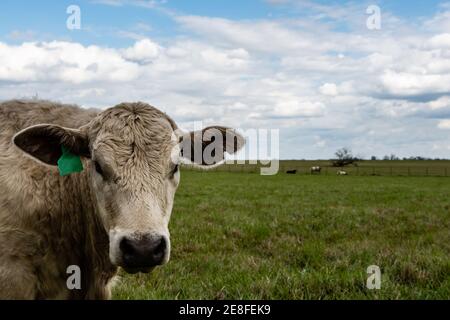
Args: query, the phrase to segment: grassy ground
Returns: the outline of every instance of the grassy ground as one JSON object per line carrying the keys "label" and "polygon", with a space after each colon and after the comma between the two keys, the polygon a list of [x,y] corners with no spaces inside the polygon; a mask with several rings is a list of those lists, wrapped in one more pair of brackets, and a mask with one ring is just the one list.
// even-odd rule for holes
{"label": "grassy ground", "polygon": [[[150,275],[124,275],[114,292],[115,299],[378,299],[450,299],[450,178],[439,177],[305,176],[281,174],[274,176],[220,172],[195,172],[183,171],[181,185],[177,194],[171,223],[172,257],[168,265],[157,269]],[[381,290],[369,290],[365,287],[368,265],[377,265],[382,269]]]}

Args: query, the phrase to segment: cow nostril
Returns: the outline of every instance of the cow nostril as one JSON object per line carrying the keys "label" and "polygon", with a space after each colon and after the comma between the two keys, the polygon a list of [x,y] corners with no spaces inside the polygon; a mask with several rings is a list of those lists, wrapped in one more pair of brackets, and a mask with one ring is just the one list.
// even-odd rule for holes
{"label": "cow nostril", "polygon": [[164,237],[161,237],[159,241],[159,244],[157,244],[152,253],[154,261],[159,264],[160,263],[161,263],[165,255],[166,249],[166,241]]}
{"label": "cow nostril", "polygon": [[120,250],[121,250],[123,254],[129,255],[133,255],[135,252],[135,248],[133,244],[133,241],[125,237],[125,238],[122,239],[120,243]]}

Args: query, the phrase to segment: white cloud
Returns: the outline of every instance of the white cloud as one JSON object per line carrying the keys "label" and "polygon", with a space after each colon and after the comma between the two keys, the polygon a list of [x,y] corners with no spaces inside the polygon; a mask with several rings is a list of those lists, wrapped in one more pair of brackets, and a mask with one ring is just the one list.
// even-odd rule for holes
{"label": "white cloud", "polygon": [[424,26],[428,29],[432,31],[439,32],[445,31],[450,32],[450,10],[447,9],[449,8],[443,7],[445,9],[439,12],[431,18],[425,21]]}
{"label": "white cloud", "polygon": [[438,128],[441,129],[450,130],[450,119],[443,119],[445,120],[440,120],[438,123]]}
{"label": "white cloud", "polygon": [[271,115],[273,117],[317,117],[323,115],[325,107],[322,102],[317,102],[301,101],[297,98],[293,98],[289,99],[282,99],[277,103],[276,103],[274,111]]}
{"label": "white cloud", "polygon": [[384,89],[388,93],[399,95],[414,95],[430,93],[450,92],[450,75],[432,74],[418,74],[403,72],[396,72],[388,69],[380,78]]}
{"label": "white cloud", "polygon": [[249,55],[247,51],[243,49],[238,49],[226,51],[214,49],[206,49],[200,52],[201,57],[204,62],[209,65],[219,69],[225,69],[230,70],[246,68],[248,64]]}
{"label": "white cloud", "polygon": [[429,40],[429,44],[431,48],[438,48],[436,49],[445,48],[450,48],[450,33],[445,33],[443,34],[439,34],[434,36]]}
{"label": "white cloud", "polygon": [[6,81],[25,82],[51,82],[60,81],[75,84],[98,81],[126,82],[135,80],[138,76],[140,71],[138,65],[126,60],[115,50],[93,46],[85,47],[79,44],[75,43],[52,41],[54,42],[41,43],[27,42],[17,46],[11,46],[0,42],[0,60],[2,63],[0,66],[0,80]]}
{"label": "white cloud", "polygon": [[314,146],[318,148],[323,148],[327,146],[327,144],[326,140],[323,139],[319,136],[315,136],[314,139],[315,141]]}
{"label": "white cloud", "polygon": [[336,84],[332,83],[324,83],[319,89],[320,93],[324,94],[322,95],[334,96],[338,95],[338,90]]}
{"label": "white cloud", "polygon": [[276,53],[281,54],[302,52],[306,50],[309,51],[318,51],[333,48],[325,42],[317,42],[313,34],[302,32],[298,29],[292,28],[287,28],[282,24],[270,21],[233,21],[221,18],[217,18],[194,16],[179,16],[175,18],[182,26],[203,36],[215,42],[221,42],[225,41],[232,46],[245,48],[249,50],[267,53]]}
{"label": "white cloud", "polygon": [[429,105],[432,110],[437,110],[445,108],[450,108],[450,96],[443,96],[438,99],[430,102]]}
{"label": "white cloud", "polygon": [[146,63],[150,62],[158,57],[160,53],[162,48],[157,44],[149,39],[143,39],[138,41],[130,48],[125,49],[123,52],[123,56],[127,59],[132,61],[136,61]]}

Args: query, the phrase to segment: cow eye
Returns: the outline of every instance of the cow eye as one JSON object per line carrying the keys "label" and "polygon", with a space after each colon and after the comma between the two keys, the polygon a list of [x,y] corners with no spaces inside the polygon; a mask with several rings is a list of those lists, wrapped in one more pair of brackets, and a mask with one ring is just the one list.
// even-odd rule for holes
{"label": "cow eye", "polygon": [[172,168],[171,176],[173,179],[173,177],[179,170],[179,165],[175,165],[173,169]]}
{"label": "cow eye", "polygon": [[100,165],[97,161],[94,161],[94,163],[95,169],[97,173],[103,176],[103,171]]}

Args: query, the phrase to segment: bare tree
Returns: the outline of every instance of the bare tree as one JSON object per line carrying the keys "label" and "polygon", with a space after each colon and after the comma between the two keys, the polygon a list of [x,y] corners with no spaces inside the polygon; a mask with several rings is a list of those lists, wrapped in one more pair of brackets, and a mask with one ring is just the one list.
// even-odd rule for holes
{"label": "bare tree", "polygon": [[357,159],[353,156],[352,151],[348,148],[344,147],[340,149],[338,149],[335,153],[336,159],[332,161],[332,165],[335,167],[341,167],[346,165],[353,164]]}
{"label": "bare tree", "polygon": [[389,156],[390,160],[399,160],[399,158],[394,154],[392,154]]}

